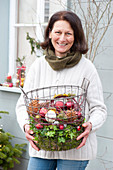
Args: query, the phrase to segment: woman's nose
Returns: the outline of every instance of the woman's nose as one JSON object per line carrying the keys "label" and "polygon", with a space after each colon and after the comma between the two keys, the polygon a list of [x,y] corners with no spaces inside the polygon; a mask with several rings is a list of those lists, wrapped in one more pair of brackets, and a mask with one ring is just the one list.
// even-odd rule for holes
{"label": "woman's nose", "polygon": [[61,34],[60,36],[60,40],[63,41],[65,41],[66,37],[65,34]]}

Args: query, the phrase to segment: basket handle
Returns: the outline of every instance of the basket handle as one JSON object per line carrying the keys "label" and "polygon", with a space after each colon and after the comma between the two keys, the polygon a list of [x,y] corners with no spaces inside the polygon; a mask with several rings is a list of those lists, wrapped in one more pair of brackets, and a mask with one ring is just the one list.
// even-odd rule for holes
{"label": "basket handle", "polygon": [[21,86],[19,86],[19,87],[25,96],[27,99],[28,97],[27,95]]}
{"label": "basket handle", "polygon": [[88,87],[90,83],[91,82],[87,79],[85,77],[82,82],[81,88],[82,88],[87,91]]}

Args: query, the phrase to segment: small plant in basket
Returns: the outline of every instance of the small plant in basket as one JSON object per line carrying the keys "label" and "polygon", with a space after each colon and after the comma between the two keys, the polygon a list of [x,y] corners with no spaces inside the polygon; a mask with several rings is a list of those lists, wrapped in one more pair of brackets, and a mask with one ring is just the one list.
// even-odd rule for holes
{"label": "small plant in basket", "polygon": [[[31,129],[34,133],[35,141],[39,141],[38,142],[37,146],[41,149],[43,149],[49,151],[57,151],[68,150],[74,148],[75,148],[81,143],[82,139],[78,141],[76,139],[84,130],[85,129],[81,126],[84,122],[85,101],[86,93],[76,95],[73,93],[59,93],[52,95],[47,95],[46,98],[43,91],[43,97],[41,97],[37,95],[34,99],[32,98],[25,98],[26,105],[28,114],[29,114],[29,120]],[[35,90],[30,93],[32,93],[32,97]],[[43,90],[44,92],[44,89],[40,89],[39,91]],[[36,89],[36,94],[38,94],[37,90]],[[29,96],[30,92],[28,92]],[[77,89],[79,92],[80,90]],[[49,87],[48,90],[49,92]]]}

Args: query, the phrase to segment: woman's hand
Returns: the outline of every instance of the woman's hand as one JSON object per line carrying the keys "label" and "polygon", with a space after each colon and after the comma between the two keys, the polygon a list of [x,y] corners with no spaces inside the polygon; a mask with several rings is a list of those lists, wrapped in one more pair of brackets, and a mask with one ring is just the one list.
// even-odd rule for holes
{"label": "woman's hand", "polygon": [[35,143],[39,143],[36,141],[34,141],[34,137],[31,135],[33,135],[33,131],[31,130],[30,129],[30,125],[26,124],[25,126],[24,124],[25,136],[30,143],[33,148],[38,151],[39,151],[39,149],[36,145]]}
{"label": "woman's hand", "polygon": [[92,126],[91,122],[86,122],[81,125],[85,128],[85,131],[77,137],[77,140],[80,140],[82,137],[83,139],[81,143],[76,149],[78,149],[85,145],[87,139],[92,128]]}

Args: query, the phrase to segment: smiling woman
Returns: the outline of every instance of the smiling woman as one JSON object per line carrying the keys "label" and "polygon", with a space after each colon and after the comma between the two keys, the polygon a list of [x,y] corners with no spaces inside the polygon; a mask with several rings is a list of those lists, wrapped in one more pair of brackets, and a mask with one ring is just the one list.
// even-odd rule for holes
{"label": "smiling woman", "polygon": [[[45,55],[37,59],[32,65],[28,72],[24,86],[24,91],[32,92],[33,97],[33,89],[46,89],[46,93],[43,92],[44,98],[47,92],[49,98],[52,93],[46,88],[52,89],[52,87],[58,86],[62,85],[62,87],[70,85],[71,87],[74,85],[80,88],[84,78],[90,82],[88,87],[87,94],[87,98],[85,110],[85,122],[80,125],[73,129],[73,133],[83,128],[83,131],[79,135],[74,138],[79,142],[79,146],[76,146],[72,149],[67,150],[67,146],[66,151],[58,150],[48,150],[50,143],[41,139],[41,135],[55,135],[55,129],[50,133],[48,133],[48,125],[46,130],[44,128],[43,123],[50,123],[50,129],[54,128],[54,124],[56,120],[57,115],[66,117],[66,115],[72,118],[72,114],[81,110],[78,104],[73,104],[70,109],[69,101],[61,102],[61,99],[59,99],[58,103],[53,101],[52,98],[50,103],[48,103],[48,98],[45,104],[46,104],[47,113],[43,114],[43,118],[44,122],[41,122],[40,119],[41,114],[37,107],[45,106],[40,97],[34,99],[34,105],[31,101],[30,105],[31,115],[33,115],[32,111],[33,105],[37,111],[34,115],[34,119],[37,119],[38,125],[34,124],[33,131],[32,128],[32,122],[30,125],[30,120],[25,105],[23,95],[19,98],[16,109],[17,118],[21,128],[25,131],[25,135],[27,139],[30,143],[30,151],[29,149],[30,158],[28,168],[28,170],[55,170],[56,168],[59,170],[85,170],[89,160],[96,158],[97,146],[95,131],[102,126],[106,119],[106,107],[103,100],[103,92],[99,76],[94,65],[87,59],[81,54],[87,54],[88,48],[85,38],[84,33],[81,22],[79,18],[75,13],[67,11],[61,11],[54,14],[50,19],[46,28],[44,42],[40,44],[44,51]],[[59,133],[68,136],[67,132],[69,132],[70,123],[67,121],[61,126],[63,122],[61,120],[57,119],[58,128]],[[69,142],[63,143],[64,139],[60,135],[60,145],[66,146],[66,143],[70,147]],[[43,142],[47,149],[43,149],[39,146],[40,142]],[[37,141],[34,135],[34,129],[38,130]],[[80,94],[76,90],[72,90],[70,94]],[[78,103],[81,102],[81,97],[79,95]],[[54,91],[53,97],[58,91]],[[82,115],[79,111],[79,119]],[[67,94],[65,88],[65,92],[62,94]],[[73,135],[71,130],[71,138]],[[53,136],[52,140],[54,140],[55,136]],[[75,119],[73,119],[75,126]],[[58,149],[58,144],[56,141],[57,147]],[[48,116],[46,114],[49,112]],[[48,163],[50,166],[49,168]]]}

